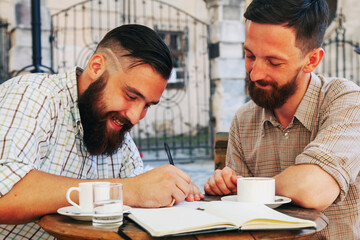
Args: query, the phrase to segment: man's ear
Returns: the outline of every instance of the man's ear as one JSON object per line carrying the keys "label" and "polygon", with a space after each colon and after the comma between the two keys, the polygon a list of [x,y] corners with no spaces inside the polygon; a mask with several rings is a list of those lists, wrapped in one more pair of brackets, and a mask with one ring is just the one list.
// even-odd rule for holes
{"label": "man's ear", "polygon": [[304,67],[303,66],[303,71],[307,72],[308,73],[312,72],[320,63],[324,55],[324,51],[322,48],[318,48],[309,52],[306,57],[307,61]]}
{"label": "man's ear", "polygon": [[87,69],[88,67],[88,74],[90,78],[94,81],[95,81],[105,72],[106,68],[106,64],[105,57],[103,54],[99,53],[95,54],[94,54],[89,61],[88,64]]}

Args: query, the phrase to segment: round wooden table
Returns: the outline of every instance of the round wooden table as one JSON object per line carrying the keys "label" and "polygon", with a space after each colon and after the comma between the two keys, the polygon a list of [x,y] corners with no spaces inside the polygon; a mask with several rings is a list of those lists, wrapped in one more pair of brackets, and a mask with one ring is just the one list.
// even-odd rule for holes
{"label": "round wooden table", "polygon": [[[315,229],[283,230],[250,231],[240,231],[222,232],[190,235],[172,238],[168,237],[165,239],[235,239],[241,240],[260,239],[307,239],[327,226],[328,220],[324,214],[318,211],[311,209],[306,209],[289,204],[286,204],[276,209],[281,212],[292,216],[311,220],[316,222],[317,228]],[[38,223],[45,231],[54,236],[60,240],[66,240],[83,239],[89,240],[96,239],[111,240],[124,239],[117,234],[117,229],[109,230],[92,227],[92,222],[74,220],[67,216],[56,214],[51,214],[43,216]],[[154,238],[149,234],[143,230],[135,223],[125,217],[123,228],[123,232],[133,240],[160,239],[158,238]],[[211,200],[213,197],[206,197],[206,200]]]}

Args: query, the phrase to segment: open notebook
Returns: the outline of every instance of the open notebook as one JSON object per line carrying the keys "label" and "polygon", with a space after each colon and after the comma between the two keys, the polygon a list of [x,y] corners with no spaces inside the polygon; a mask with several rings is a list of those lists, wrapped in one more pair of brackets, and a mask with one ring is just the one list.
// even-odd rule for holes
{"label": "open notebook", "polygon": [[182,234],[187,234],[200,231],[203,232],[222,231],[239,229],[240,230],[289,229],[294,229],[312,227],[316,227],[315,222],[308,220],[292,217],[272,209],[262,204],[258,203],[227,202],[223,201],[214,201],[202,204],[200,210],[182,207],[176,207],[153,209],[132,209],[131,213],[127,216],[134,221],[155,237]]}

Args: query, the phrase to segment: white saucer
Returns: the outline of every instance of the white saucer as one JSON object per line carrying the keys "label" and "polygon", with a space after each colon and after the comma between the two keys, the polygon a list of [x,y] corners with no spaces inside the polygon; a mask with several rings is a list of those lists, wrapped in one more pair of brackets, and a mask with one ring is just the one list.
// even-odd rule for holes
{"label": "white saucer", "polygon": [[[271,208],[275,208],[279,207],[279,206],[284,204],[292,202],[291,201],[291,199],[283,196],[275,196],[275,201],[270,203],[265,203],[265,205]],[[228,195],[230,196],[225,196],[220,199],[223,201],[237,201],[237,195]]]}
{"label": "white saucer", "polygon": [[[60,208],[56,211],[60,214],[63,215],[68,216],[76,220],[85,221],[92,221],[92,213],[81,213],[77,207],[73,206],[68,206],[66,207]],[[123,206],[123,212],[126,213],[130,212],[131,207],[124,205]]]}

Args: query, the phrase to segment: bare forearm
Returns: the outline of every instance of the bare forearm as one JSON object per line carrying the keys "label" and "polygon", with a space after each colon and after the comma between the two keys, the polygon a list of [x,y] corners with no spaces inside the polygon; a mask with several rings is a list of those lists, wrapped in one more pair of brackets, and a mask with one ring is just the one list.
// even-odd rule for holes
{"label": "bare forearm", "polygon": [[[80,182],[92,180],[83,180],[64,177],[51,174],[35,170],[32,170],[20,181],[4,196],[0,198],[0,223],[13,224],[19,224],[33,221],[44,214],[53,213],[59,208],[69,205],[66,199],[66,192],[70,187],[77,186]],[[78,196],[75,193],[71,198],[77,201]]]}
{"label": "bare forearm", "polygon": [[[78,186],[79,182],[92,181],[105,181],[123,183],[124,204],[132,206],[145,207],[159,207],[169,205],[174,199],[176,203],[183,201],[191,192],[192,187],[190,177],[184,172],[171,165],[164,165],[135,177],[120,179],[116,178],[89,180],[68,178],[54,175],[34,170],[31,171],[21,180],[4,196],[0,198],[0,224],[19,224],[33,221],[43,215],[56,212],[58,208],[69,205],[66,199],[66,192],[71,187]],[[71,197],[75,202],[78,202],[78,195],[74,193]]]}
{"label": "bare forearm", "polygon": [[275,176],[276,184],[276,195],[280,195],[290,197],[294,203],[307,208],[314,208],[319,210],[323,210],[332,204],[339,194],[340,189],[336,181],[327,173],[316,165],[304,164],[302,165],[295,165],[288,168],[279,174]]}

